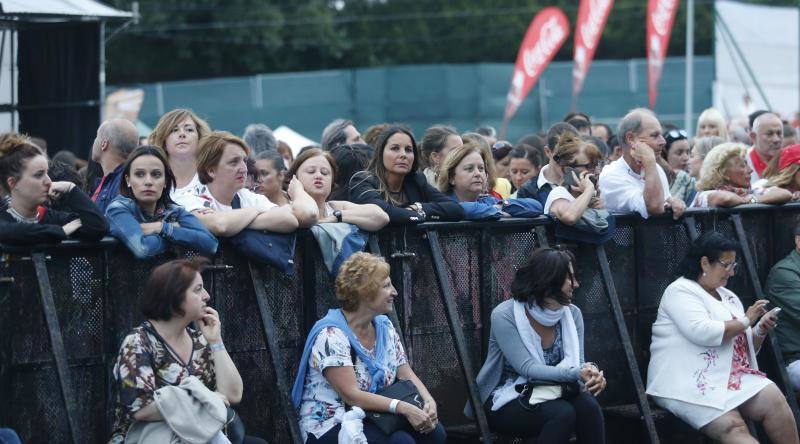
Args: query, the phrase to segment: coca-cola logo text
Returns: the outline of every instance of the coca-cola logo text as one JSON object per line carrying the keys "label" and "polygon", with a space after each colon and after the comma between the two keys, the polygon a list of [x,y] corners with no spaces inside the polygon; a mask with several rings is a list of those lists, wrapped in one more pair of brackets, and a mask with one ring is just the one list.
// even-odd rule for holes
{"label": "coca-cola logo text", "polygon": [[669,23],[673,16],[676,7],[679,0],[657,0],[655,9],[651,15],[651,22],[656,33],[660,35],[666,35],[669,30]]}
{"label": "coca-cola logo text", "polygon": [[589,0],[589,14],[587,19],[581,27],[580,33],[583,45],[589,49],[594,49],[602,29],[603,22],[614,0]]}
{"label": "coca-cola logo text", "polygon": [[542,26],[537,44],[531,49],[524,51],[523,56],[523,66],[528,77],[533,77],[538,76],[538,72],[547,62],[552,55],[557,50],[567,33],[567,29],[561,26],[557,17],[552,17]]}

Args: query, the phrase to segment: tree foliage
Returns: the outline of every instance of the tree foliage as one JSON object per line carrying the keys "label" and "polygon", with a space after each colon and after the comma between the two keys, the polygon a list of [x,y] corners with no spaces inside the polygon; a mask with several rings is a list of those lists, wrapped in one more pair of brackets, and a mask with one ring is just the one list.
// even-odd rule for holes
{"label": "tree foliage", "polygon": [[[441,63],[514,62],[520,42],[530,22],[539,10],[550,5],[562,7],[574,28],[578,1],[574,0],[375,0],[182,0],[166,2],[162,0],[138,0],[141,19],[114,37],[107,46],[107,70],[109,83],[127,83],[293,71],[408,64]],[[646,0],[616,0],[597,50],[595,59],[624,59],[645,57]],[[695,19],[695,54],[712,53],[714,27],[712,0],[696,0]],[[679,7],[669,46],[669,56],[684,55],[686,36],[686,9],[684,0]],[[556,60],[572,59],[573,40],[571,36],[556,56]],[[132,0],[109,0],[110,5],[130,11]],[[750,0],[751,3],[794,4],[793,0]]]}

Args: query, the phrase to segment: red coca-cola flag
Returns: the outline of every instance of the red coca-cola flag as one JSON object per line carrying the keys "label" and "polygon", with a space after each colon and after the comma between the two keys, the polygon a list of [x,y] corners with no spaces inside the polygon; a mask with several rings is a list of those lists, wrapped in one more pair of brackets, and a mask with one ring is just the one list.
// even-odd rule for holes
{"label": "red coca-cola flag", "polygon": [[581,0],[578,12],[574,43],[573,90],[573,96],[577,96],[581,90],[606,22],[615,0]]}
{"label": "red coca-cola flag", "polygon": [[649,103],[651,108],[654,108],[656,100],[658,84],[660,80],[663,67],[663,63],[667,53],[668,46],[677,8],[679,4],[679,0],[648,0],[647,27],[647,38],[646,42],[647,50]]}
{"label": "red coca-cola flag", "polygon": [[509,121],[551,60],[567,38],[569,33],[569,25],[567,17],[562,10],[556,7],[547,7],[540,11],[531,22],[519,50],[508,94],[504,117],[505,124]]}

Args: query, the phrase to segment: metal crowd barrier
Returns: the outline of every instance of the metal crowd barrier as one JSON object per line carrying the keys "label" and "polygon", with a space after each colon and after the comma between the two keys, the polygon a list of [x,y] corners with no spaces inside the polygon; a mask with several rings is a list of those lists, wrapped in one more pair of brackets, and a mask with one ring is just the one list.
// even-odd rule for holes
{"label": "metal crowd barrier", "polygon": [[[95,244],[70,243],[24,250],[0,246],[0,425],[15,428],[27,443],[101,443],[109,439],[115,396],[111,372],[122,338],[141,321],[137,305],[150,269],[166,260],[194,255],[192,251],[174,250],[154,260],[137,261],[118,243],[110,239]],[[665,216],[645,220],[629,215],[619,216],[614,237],[603,246],[577,244],[577,276],[581,284],[573,298],[584,314],[586,336],[585,355],[604,369],[609,386],[599,399],[609,421],[620,421],[608,429],[615,442],[678,442],[675,429],[648,403],[644,391],[651,329],[661,296],[694,237],[712,228],[743,242],[744,270],[731,279],[728,286],[747,304],[760,297],[769,268],[793,248],[792,228],[800,221],[800,204],[779,207],[747,206],[732,210],[689,211],[680,222]],[[490,433],[482,415],[474,422],[461,415],[465,404],[478,399],[474,379],[486,353],[491,309],[509,297],[508,289],[514,273],[535,247],[556,244],[552,223],[546,218],[486,222],[433,223],[381,231],[370,238],[369,249],[386,257],[392,267],[392,279],[399,292],[394,321],[400,327],[412,366],[437,400],[439,416],[456,442],[502,440]],[[237,409],[249,432],[275,443],[300,442],[289,394],[307,331],[335,302],[332,277],[326,270],[313,237],[304,231],[298,237],[294,276],[288,276],[271,267],[249,263],[224,244],[203,277],[222,320],[224,340],[245,382],[244,397]],[[775,340],[771,338],[758,360],[783,390],[797,417],[797,403],[787,381]]]}

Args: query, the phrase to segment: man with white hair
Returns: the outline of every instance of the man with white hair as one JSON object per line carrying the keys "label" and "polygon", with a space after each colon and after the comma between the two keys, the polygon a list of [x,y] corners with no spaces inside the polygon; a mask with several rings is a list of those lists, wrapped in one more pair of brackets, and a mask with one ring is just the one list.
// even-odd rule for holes
{"label": "man with white hair", "polygon": [[672,197],[669,190],[669,184],[665,173],[655,160],[664,149],[666,144],[660,123],[653,112],[645,108],[638,108],[631,111],[621,120],[617,133],[623,156],[605,167],[599,176],[599,188],[608,210],[618,212],[637,212],[644,218],[654,215],[663,214],[667,208],[671,208],[675,219],[679,218],[685,210],[685,205],[682,200]]}
{"label": "man with white hair", "polygon": [[91,197],[103,214],[114,198],[118,195],[124,164],[130,154],[138,145],[138,131],[133,123],[125,119],[112,119],[104,122],[99,126],[91,151],[91,159],[101,166],[103,173],[103,177],[97,180],[93,185],[94,192]]}
{"label": "man with white hair", "polygon": [[321,148],[326,151],[340,145],[365,144],[364,140],[354,125],[353,121],[344,119],[336,119],[323,129],[321,140]]}
{"label": "man with white hair", "polygon": [[278,143],[273,133],[269,127],[264,124],[256,123],[247,126],[242,137],[246,144],[251,150],[251,154],[254,158],[258,154],[265,151],[277,151],[277,147]]}
{"label": "man with white hair", "polygon": [[782,147],[783,135],[783,124],[779,116],[770,112],[762,114],[755,118],[750,135],[753,145],[748,154],[746,159],[748,164],[752,169],[751,178],[751,185],[760,179],[768,164],[773,157],[779,154]]}

